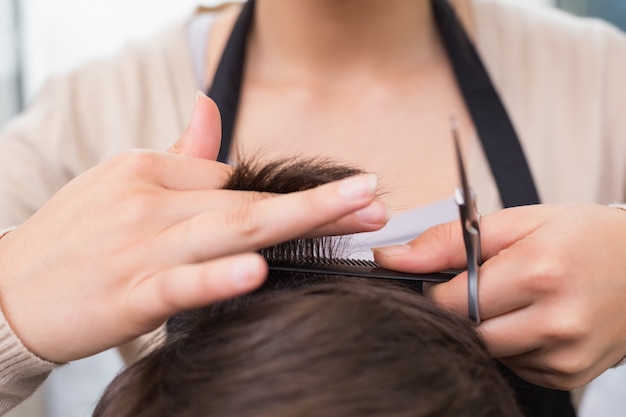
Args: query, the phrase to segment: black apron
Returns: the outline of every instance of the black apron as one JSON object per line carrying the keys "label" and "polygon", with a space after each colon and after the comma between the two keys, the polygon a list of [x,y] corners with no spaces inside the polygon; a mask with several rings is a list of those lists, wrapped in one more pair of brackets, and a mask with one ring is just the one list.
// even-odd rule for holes
{"label": "black apron", "polygon": [[[435,19],[454,71],[458,85],[473,121],[498,188],[503,207],[536,204],[540,202],[533,179],[515,130],[482,62],[472,42],[468,37],[450,5],[444,0],[431,0]],[[254,0],[248,0],[244,5],[224,50],[208,94],[216,102],[222,116],[222,140],[218,160],[226,163],[231,148],[233,131],[238,110],[246,53],[247,39],[254,15]],[[574,417],[575,413],[571,404],[569,392],[546,389],[526,382],[498,362],[498,366],[516,393],[520,405],[527,417]]]}

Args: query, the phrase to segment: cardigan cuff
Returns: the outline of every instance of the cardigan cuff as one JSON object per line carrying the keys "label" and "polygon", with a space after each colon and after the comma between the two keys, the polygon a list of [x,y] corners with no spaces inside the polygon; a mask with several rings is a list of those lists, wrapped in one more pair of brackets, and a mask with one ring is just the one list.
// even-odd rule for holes
{"label": "cardigan cuff", "polygon": [[0,415],[10,410],[32,394],[43,382],[52,370],[60,366],[60,364],[49,362],[37,356],[28,350],[10,327],[0,310]]}
{"label": "cardigan cuff", "polygon": [[[0,308],[0,415],[6,413],[28,397],[38,388],[52,370],[60,365],[40,358],[28,350],[14,332],[6,320]],[[8,233],[15,228],[0,230],[0,239]]]}

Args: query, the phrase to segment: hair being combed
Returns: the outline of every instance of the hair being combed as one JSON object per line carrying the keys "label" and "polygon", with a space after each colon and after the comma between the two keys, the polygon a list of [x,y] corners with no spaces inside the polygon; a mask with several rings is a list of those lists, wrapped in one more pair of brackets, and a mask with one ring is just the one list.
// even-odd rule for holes
{"label": "hair being combed", "polygon": [[[467,319],[448,312],[403,286],[374,280],[288,273],[272,273],[262,288],[254,293],[181,315],[171,327],[165,343],[122,372],[107,389],[94,413],[96,417],[445,417],[484,417],[521,416],[511,392]],[[227,188],[288,192],[308,188],[359,172],[319,160],[295,161],[282,160],[268,166],[239,163]],[[285,256],[297,256],[321,250],[325,256],[333,256],[333,250],[326,247],[327,239],[305,239],[284,243],[279,250]]]}

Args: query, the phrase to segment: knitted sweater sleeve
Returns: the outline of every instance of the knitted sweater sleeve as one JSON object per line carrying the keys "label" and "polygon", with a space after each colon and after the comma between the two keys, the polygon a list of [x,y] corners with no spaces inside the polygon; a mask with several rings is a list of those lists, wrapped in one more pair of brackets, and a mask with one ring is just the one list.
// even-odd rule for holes
{"label": "knitted sweater sleeve", "polygon": [[60,365],[43,360],[36,356],[25,348],[10,327],[0,310],[0,415],[4,414],[13,408],[33,393],[47,377],[51,370]]}
{"label": "knitted sweater sleeve", "polygon": [[[60,365],[43,360],[31,353],[21,342],[9,325],[0,308],[0,415],[3,415],[32,394],[47,377],[51,370]],[[11,230],[12,229],[0,230],[0,239]]]}

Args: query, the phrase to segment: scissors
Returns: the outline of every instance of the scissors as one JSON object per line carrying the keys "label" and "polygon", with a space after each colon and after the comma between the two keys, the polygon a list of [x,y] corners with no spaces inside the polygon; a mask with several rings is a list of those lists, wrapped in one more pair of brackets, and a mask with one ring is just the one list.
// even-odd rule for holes
{"label": "scissors", "polygon": [[455,149],[458,169],[460,177],[460,185],[455,188],[455,200],[459,208],[464,242],[467,259],[468,287],[468,316],[476,325],[481,322],[479,310],[478,297],[478,285],[479,267],[481,260],[480,217],[476,204],[476,196],[472,188],[469,186],[460,147],[459,134],[458,126],[455,119],[451,118],[451,128]]}

